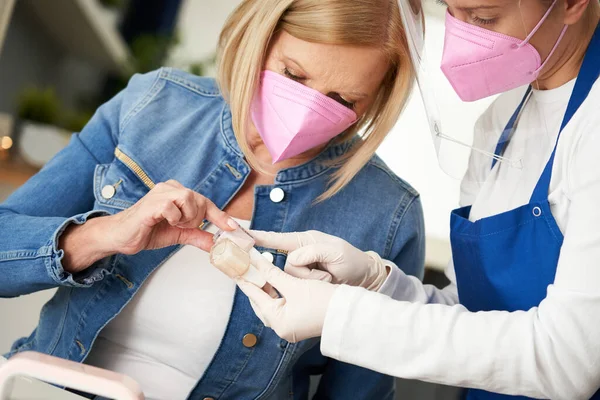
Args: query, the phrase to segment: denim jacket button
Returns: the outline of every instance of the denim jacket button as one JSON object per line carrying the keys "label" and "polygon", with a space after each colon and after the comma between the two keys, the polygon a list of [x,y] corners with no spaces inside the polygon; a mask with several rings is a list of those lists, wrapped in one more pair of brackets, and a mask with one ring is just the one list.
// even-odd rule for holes
{"label": "denim jacket button", "polygon": [[253,334],[245,334],[242,340],[243,345],[248,348],[252,348],[253,347],[257,344],[258,340],[258,338]]}
{"label": "denim jacket button", "polygon": [[206,397],[202,400],[215,400],[215,399],[210,397]]}
{"label": "denim jacket button", "polygon": [[115,195],[116,191],[115,187],[112,185],[107,185],[103,187],[101,193],[103,198],[108,199],[110,199]]}
{"label": "denim jacket button", "polygon": [[274,259],[274,257],[272,253],[268,252],[264,252],[261,254],[268,262],[273,263]]}
{"label": "denim jacket button", "polygon": [[273,188],[270,193],[270,198],[272,202],[277,203],[282,202],[285,196],[285,192],[280,188]]}

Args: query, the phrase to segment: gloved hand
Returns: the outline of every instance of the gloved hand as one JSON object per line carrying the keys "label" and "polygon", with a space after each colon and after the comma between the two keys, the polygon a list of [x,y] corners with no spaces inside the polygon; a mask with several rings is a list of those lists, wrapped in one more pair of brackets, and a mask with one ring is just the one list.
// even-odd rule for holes
{"label": "gloved hand", "polygon": [[301,278],[322,280],[338,284],[347,284],[353,286],[360,286],[369,290],[377,291],[387,278],[388,272],[384,263],[377,253],[370,251],[364,252],[354,247],[344,240],[337,237],[316,231],[281,233],[258,231],[251,232],[258,246],[289,251],[284,271],[289,274]]}
{"label": "gloved hand", "polygon": [[266,326],[271,328],[282,338],[293,343],[310,338],[321,336],[327,309],[337,285],[317,280],[310,280],[300,279],[287,274],[273,265],[262,256],[252,257],[252,263],[261,273],[270,285],[280,293],[282,297],[278,298],[276,292],[268,289],[270,294],[253,284],[246,281],[242,278],[237,278],[236,282],[242,291],[247,295],[256,314]]}

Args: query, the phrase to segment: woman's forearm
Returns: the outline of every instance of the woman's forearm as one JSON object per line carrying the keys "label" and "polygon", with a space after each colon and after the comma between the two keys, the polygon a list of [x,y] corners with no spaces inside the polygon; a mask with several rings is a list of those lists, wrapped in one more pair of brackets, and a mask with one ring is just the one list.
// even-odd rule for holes
{"label": "woman's forearm", "polygon": [[84,270],[99,260],[117,253],[118,249],[114,248],[110,239],[111,232],[112,216],[92,218],[85,223],[80,225],[70,225],[60,237],[59,246],[64,252],[64,257],[62,261],[63,268],[68,272],[73,274]]}

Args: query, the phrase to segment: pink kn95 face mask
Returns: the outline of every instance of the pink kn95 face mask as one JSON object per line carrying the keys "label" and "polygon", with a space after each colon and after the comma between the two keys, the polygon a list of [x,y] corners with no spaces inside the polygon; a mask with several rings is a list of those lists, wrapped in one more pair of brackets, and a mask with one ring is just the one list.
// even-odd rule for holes
{"label": "pink kn95 face mask", "polygon": [[523,40],[472,25],[457,19],[448,12],[446,14],[446,28],[444,47],[441,66],[443,72],[460,98],[464,101],[474,101],[528,84],[534,81],[559,44],[566,30],[566,24],[551,52],[543,63],[538,52],[529,42],[531,38],[538,30],[556,4],[555,0],[545,14],[527,37]]}
{"label": "pink kn95 face mask", "polygon": [[262,71],[260,86],[251,106],[251,117],[254,124],[271,155],[274,163],[290,158],[327,142],[350,127],[357,119],[356,113],[333,99],[300,83],[269,70]]}

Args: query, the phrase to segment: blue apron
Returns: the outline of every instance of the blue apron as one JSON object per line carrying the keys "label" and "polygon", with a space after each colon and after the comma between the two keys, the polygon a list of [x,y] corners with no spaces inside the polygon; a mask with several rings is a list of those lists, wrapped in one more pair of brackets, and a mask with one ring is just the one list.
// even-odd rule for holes
{"label": "blue apron", "polygon": [[[471,312],[498,310],[512,311],[525,310],[538,306],[545,297],[548,285],[553,283],[564,237],[550,211],[548,195],[556,149],[556,145],[534,190],[529,203],[516,209],[473,222],[469,221],[470,207],[461,208],[453,211],[451,217],[451,244],[460,302]],[[558,136],[587,96],[600,73],[600,28],[597,27],[586,54],[567,107]],[[501,154],[513,129],[518,115],[531,89],[530,87],[525,97],[511,118],[498,143],[496,154]],[[470,389],[465,397],[469,400],[527,399]],[[600,391],[591,398],[600,400]]]}

